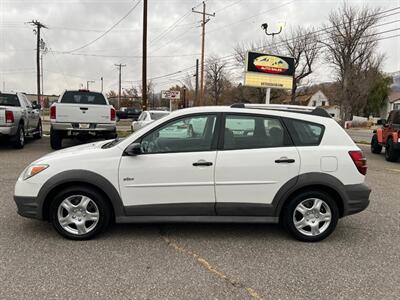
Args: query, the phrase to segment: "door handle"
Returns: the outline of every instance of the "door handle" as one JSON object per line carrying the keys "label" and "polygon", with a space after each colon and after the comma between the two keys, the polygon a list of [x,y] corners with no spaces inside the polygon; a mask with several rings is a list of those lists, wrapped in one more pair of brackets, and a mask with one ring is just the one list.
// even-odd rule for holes
{"label": "door handle", "polygon": [[80,107],[80,110],[88,110],[88,108],[86,107]]}
{"label": "door handle", "polygon": [[213,164],[212,162],[208,162],[204,160],[200,160],[198,161],[193,163],[192,165],[195,166],[212,166]]}
{"label": "door handle", "polygon": [[294,163],[295,161],[294,159],[290,159],[286,157],[282,157],[279,159],[275,160],[275,163]]}

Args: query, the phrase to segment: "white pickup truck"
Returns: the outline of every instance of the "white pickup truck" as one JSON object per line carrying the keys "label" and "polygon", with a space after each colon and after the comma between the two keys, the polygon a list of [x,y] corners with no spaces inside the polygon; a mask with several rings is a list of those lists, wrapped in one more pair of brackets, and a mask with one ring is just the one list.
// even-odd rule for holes
{"label": "white pickup truck", "polygon": [[59,98],[59,100],[50,107],[50,118],[51,122],[50,137],[51,147],[54,149],[61,149],[63,138],[76,136],[82,138],[88,138],[94,136],[102,136],[106,139],[112,139],[116,137],[116,112],[113,106],[109,104],[108,100],[102,93],[85,90],[66,90]]}
{"label": "white pickup truck", "polygon": [[0,93],[0,137],[4,136],[9,138],[14,148],[20,149],[24,147],[26,136],[31,136],[35,138],[42,138],[42,125],[40,115],[40,105],[31,103],[23,93]]}

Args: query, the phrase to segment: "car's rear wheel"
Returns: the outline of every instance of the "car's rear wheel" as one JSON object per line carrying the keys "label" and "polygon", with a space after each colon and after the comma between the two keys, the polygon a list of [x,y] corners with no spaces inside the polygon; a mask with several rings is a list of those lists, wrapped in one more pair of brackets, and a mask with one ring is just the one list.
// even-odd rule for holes
{"label": "car's rear wheel", "polygon": [[51,148],[55,150],[58,150],[62,148],[62,137],[61,132],[53,129],[52,129],[50,131],[50,140]]}
{"label": "car's rear wheel", "polygon": [[388,138],[385,148],[385,157],[387,161],[392,162],[396,162],[398,159],[399,154],[398,153],[394,148],[393,146],[393,142],[392,138]]}
{"label": "car's rear wheel", "polygon": [[50,219],[55,229],[64,237],[75,240],[84,240],[89,239],[106,229],[110,221],[111,215],[111,210],[106,200],[100,193],[93,189],[85,187],[70,187],[60,192],[56,197],[50,207]]}
{"label": "car's rear wheel", "polygon": [[25,133],[24,128],[22,124],[21,123],[18,127],[16,135],[12,138],[12,144],[15,149],[21,149],[24,147],[25,143]]}
{"label": "car's rear wheel", "polygon": [[371,152],[375,154],[380,154],[382,150],[382,145],[379,144],[376,134],[375,136],[374,134],[371,140]]}
{"label": "car's rear wheel", "polygon": [[298,240],[309,242],[314,242],[322,240],[329,236],[334,230],[337,224],[339,216],[338,206],[330,195],[321,191],[313,191],[309,190],[300,193],[291,199],[284,209],[281,221],[288,232]]}

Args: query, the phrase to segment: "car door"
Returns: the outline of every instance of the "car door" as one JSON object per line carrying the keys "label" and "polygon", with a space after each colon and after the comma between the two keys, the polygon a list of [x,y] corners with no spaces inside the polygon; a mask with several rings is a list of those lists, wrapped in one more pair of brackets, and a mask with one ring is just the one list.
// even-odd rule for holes
{"label": "car door", "polygon": [[[216,158],[217,134],[217,114],[196,114],[168,121],[150,132],[146,133],[136,141],[141,144],[141,154],[134,156],[123,156],[120,163],[119,176],[120,190],[127,215],[170,215],[174,216],[181,215],[215,215],[215,207],[214,172]],[[192,122],[197,121],[196,131],[189,129]]]}
{"label": "car door", "polygon": [[216,211],[218,215],[270,215],[274,197],[282,186],[298,175],[300,166],[300,159],[297,149],[293,145],[280,118],[270,116],[246,114],[228,114],[224,116],[223,137],[218,148],[215,179],[216,189]]}
{"label": "car door", "polygon": [[26,108],[26,116],[27,120],[26,129],[28,132],[32,132],[36,127],[37,124],[36,123],[35,112],[33,108],[32,103],[28,100],[26,96],[22,94],[22,98],[25,104]]}

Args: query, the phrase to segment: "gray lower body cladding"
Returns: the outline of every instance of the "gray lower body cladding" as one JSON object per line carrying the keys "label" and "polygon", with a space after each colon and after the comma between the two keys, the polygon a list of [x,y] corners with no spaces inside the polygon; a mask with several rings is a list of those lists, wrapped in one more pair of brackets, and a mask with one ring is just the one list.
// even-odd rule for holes
{"label": "gray lower body cladding", "polygon": [[61,184],[69,182],[82,182],[96,186],[104,192],[110,200],[114,210],[116,222],[132,222],[142,220],[140,222],[160,220],[176,222],[182,221],[205,222],[220,221],[225,222],[239,220],[247,221],[273,222],[279,219],[280,212],[286,199],[300,188],[310,186],[326,186],[336,191],[340,196],[343,206],[343,216],[350,215],[364,210],[369,205],[369,197],[371,190],[364,184],[344,185],[333,176],[319,173],[304,174],[292,179],[279,190],[271,204],[233,203],[219,203],[211,202],[197,203],[163,204],[124,206],[118,192],[110,182],[98,174],[82,170],[62,172],[44,184],[37,197],[26,197],[14,196],[18,211],[21,216],[38,219],[45,219],[44,209],[45,201],[51,190]]}

